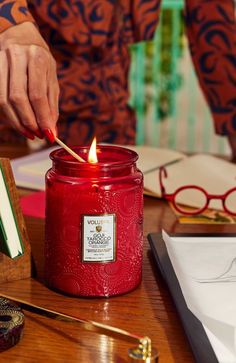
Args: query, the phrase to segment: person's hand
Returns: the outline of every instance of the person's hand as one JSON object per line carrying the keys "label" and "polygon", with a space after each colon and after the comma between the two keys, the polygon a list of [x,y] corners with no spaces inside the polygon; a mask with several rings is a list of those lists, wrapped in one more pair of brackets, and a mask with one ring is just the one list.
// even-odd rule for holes
{"label": "person's hand", "polygon": [[231,160],[234,163],[236,163],[236,135],[230,134],[228,136],[228,140],[231,150],[232,155]]}
{"label": "person's hand", "polygon": [[10,125],[16,130],[27,137],[33,139],[35,135],[42,138],[50,129],[55,136],[56,134],[56,124],[58,117],[58,107],[59,89],[56,72],[56,63],[47,46],[34,24],[29,22],[26,22],[12,27],[0,34],[0,110],[1,120]]}

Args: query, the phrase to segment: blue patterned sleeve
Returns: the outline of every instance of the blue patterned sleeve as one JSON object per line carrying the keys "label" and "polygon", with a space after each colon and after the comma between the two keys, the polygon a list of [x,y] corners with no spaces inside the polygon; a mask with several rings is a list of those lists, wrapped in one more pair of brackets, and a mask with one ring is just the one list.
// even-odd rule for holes
{"label": "blue patterned sleeve", "polygon": [[161,8],[161,4],[162,0],[121,0],[120,2],[122,5],[124,13],[124,34],[125,38],[124,41],[128,43],[139,42],[145,40],[147,41],[152,39],[159,21]]}
{"label": "blue patterned sleeve", "polygon": [[223,135],[232,134],[236,134],[236,34],[235,5],[233,0],[186,0],[186,22],[191,54],[197,75],[202,89],[211,111],[214,121],[216,133]]}
{"label": "blue patterned sleeve", "polygon": [[0,0],[0,33],[4,31],[10,27],[27,21],[34,22],[34,20],[30,13],[28,9],[27,2],[28,1],[22,0]]}

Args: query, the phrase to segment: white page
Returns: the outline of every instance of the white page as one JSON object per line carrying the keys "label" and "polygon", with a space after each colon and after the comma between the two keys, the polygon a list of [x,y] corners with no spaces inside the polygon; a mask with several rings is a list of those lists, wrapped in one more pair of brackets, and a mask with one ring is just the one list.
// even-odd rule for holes
{"label": "white page", "polygon": [[231,353],[222,343],[208,328],[203,325],[203,327],[207,335],[214,352],[219,362],[220,363],[236,363],[236,356]]}
{"label": "white page", "polygon": [[186,157],[183,153],[174,150],[161,148],[157,148],[145,146],[127,146],[127,148],[128,148],[135,151],[139,156],[139,158],[137,164],[140,170],[145,174],[151,171],[151,170],[159,168],[159,167],[170,163],[175,161],[180,160]]}
{"label": "white page", "polygon": [[52,162],[49,157],[49,154],[53,151],[60,148],[58,146],[54,146],[45,150],[39,151],[26,156],[11,160],[11,164],[15,180],[17,186],[22,187],[29,188],[37,190],[45,190],[45,175],[47,171],[51,166]]}
{"label": "white page", "polygon": [[45,175],[46,171],[49,170],[52,164],[51,158],[50,160],[49,157],[46,159],[45,159],[38,161],[21,165],[18,167],[18,171],[21,173],[23,173],[31,175]]}
{"label": "white page", "polygon": [[[234,264],[230,267],[236,256],[236,237],[216,237],[170,237],[163,231],[163,236],[171,262],[177,277],[187,305],[190,310],[203,324],[230,352],[236,358],[235,334],[236,324],[236,276]],[[223,274],[229,269],[229,274]]]}

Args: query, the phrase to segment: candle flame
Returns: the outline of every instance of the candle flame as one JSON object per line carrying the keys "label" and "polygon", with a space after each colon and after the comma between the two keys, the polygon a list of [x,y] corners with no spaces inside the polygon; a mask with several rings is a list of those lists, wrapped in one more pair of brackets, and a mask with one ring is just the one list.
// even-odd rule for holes
{"label": "candle flame", "polygon": [[95,136],[90,147],[89,153],[88,156],[88,162],[91,163],[96,163],[98,162],[96,148],[96,138]]}

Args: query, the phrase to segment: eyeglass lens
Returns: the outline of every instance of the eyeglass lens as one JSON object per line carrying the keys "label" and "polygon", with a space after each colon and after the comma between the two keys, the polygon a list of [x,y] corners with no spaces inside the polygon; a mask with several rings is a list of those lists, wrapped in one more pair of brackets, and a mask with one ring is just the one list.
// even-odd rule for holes
{"label": "eyeglass lens", "polygon": [[[175,203],[177,206],[179,211],[183,213],[189,212],[189,207],[184,204],[191,205],[191,210],[195,213],[196,213],[206,207],[207,201],[207,197],[205,193],[197,189],[193,188],[187,188],[178,192],[175,196]],[[228,212],[236,215],[236,190],[234,190],[226,196],[224,203],[225,203],[225,207],[227,211]]]}
{"label": "eyeglass lens", "polygon": [[226,199],[225,200],[225,206],[227,210],[228,211],[233,214],[236,214],[236,190],[233,191],[227,195]]}
{"label": "eyeglass lens", "polygon": [[175,203],[177,206],[180,212],[184,213],[189,212],[189,206],[184,205],[183,203],[185,202],[185,204],[191,205],[191,210],[195,213],[199,211],[206,206],[207,200],[207,196],[201,191],[195,188],[185,188],[187,189],[183,189],[176,194],[175,197]]}

